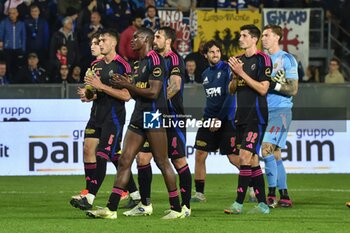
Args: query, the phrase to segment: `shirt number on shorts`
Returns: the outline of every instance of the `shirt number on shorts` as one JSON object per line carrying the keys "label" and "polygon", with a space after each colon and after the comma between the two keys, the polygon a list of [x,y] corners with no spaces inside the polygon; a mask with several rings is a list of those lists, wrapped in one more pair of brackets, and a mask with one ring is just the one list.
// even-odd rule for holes
{"label": "shirt number on shorts", "polygon": [[247,143],[248,142],[255,143],[255,141],[258,135],[259,134],[255,132],[255,133],[251,131],[249,133],[248,131],[248,136],[246,138]]}

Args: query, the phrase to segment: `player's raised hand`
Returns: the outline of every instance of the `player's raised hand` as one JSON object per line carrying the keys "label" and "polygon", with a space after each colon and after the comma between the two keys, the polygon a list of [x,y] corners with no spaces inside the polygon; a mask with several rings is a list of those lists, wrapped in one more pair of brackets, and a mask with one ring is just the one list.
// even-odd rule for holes
{"label": "player's raised hand", "polygon": [[231,71],[240,76],[241,73],[242,75],[243,69],[243,64],[241,60],[236,58],[237,57],[230,57],[228,61],[228,63],[230,67]]}

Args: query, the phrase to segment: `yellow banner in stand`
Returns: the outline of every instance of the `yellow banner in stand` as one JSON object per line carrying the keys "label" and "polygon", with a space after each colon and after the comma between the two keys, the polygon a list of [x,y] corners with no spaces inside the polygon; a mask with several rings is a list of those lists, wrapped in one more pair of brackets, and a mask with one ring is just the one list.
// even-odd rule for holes
{"label": "yellow banner in stand", "polygon": [[[247,24],[255,24],[261,31],[262,25],[262,16],[259,11],[241,10],[238,11],[234,10],[217,10],[217,13],[213,10],[208,11],[202,10],[196,10],[197,17],[197,21],[198,25],[197,34],[194,40],[194,51],[197,51],[200,43],[208,41],[212,39],[219,43],[222,48],[222,53],[227,56],[235,56],[243,53],[244,51],[239,48],[239,43],[240,27]],[[258,48],[261,48],[260,42],[259,40]]]}

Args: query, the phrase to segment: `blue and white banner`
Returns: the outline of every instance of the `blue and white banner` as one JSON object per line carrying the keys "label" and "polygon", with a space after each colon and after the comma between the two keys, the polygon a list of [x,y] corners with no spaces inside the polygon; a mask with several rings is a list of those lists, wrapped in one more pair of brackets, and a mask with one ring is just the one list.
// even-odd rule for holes
{"label": "blue and white banner", "polygon": [[[0,175],[60,175],[83,174],[83,151],[84,131],[90,112],[91,104],[84,104],[77,100],[0,100]],[[288,173],[350,173],[349,169],[350,121],[323,121],[293,121],[287,140],[287,146],[283,150],[282,157]],[[227,158],[217,153],[211,153],[207,160],[207,173],[238,173],[238,170],[229,163]],[[187,150],[188,164],[194,173],[195,153],[194,145],[196,132],[187,132]],[[129,119],[134,107],[134,100],[126,103],[127,113],[127,119]],[[108,174],[115,174],[115,169],[112,164],[108,163]],[[153,173],[161,173],[153,162]],[[136,175],[137,170],[134,162],[132,169]],[[17,119],[9,122],[8,118]],[[28,120],[17,120],[24,118]],[[264,162],[260,162],[263,167]]]}
{"label": "blue and white banner", "polygon": [[283,29],[283,36],[280,45],[281,49],[294,55],[295,55],[296,59],[302,63],[305,70],[308,65],[309,61],[309,47],[310,9],[283,9],[265,8],[263,11],[263,26],[270,24],[280,25]]}

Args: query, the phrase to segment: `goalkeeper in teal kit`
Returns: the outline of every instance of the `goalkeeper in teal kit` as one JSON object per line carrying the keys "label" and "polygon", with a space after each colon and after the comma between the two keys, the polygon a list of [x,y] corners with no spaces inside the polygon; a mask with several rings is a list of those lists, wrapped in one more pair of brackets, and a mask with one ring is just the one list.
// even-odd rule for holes
{"label": "goalkeeper in teal kit", "polygon": [[[292,117],[292,108],[293,104],[292,99],[297,94],[298,88],[298,64],[294,57],[290,54],[280,49],[279,42],[282,38],[282,28],[277,25],[268,25],[263,28],[262,39],[263,46],[267,51],[273,63],[272,80],[267,98],[269,115],[268,124],[263,140],[262,149],[262,153],[265,163],[265,173],[267,178],[269,189],[267,197],[267,203],[271,209],[278,206],[283,207],[291,207],[292,203],[287,191],[287,183],[286,172],[281,159],[281,149],[285,147],[288,132]],[[276,196],[276,188],[278,188],[280,194],[280,198],[278,202]]]}

